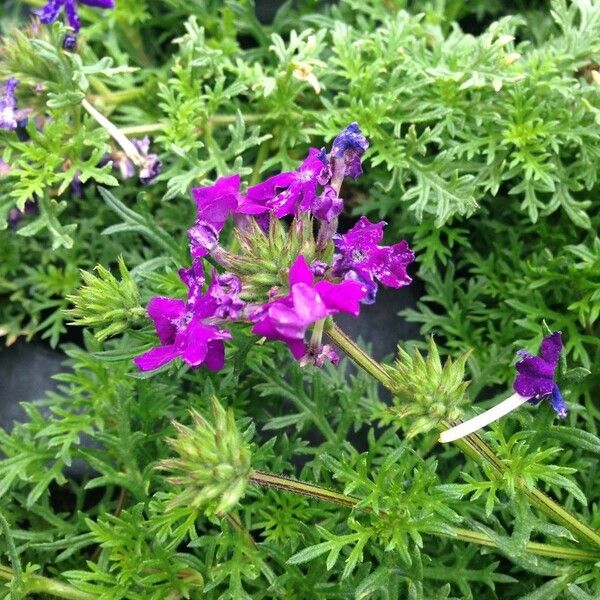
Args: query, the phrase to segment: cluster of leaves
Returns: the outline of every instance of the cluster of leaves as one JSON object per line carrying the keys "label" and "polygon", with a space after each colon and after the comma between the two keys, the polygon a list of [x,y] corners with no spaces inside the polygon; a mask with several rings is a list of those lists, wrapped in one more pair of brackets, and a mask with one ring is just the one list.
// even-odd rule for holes
{"label": "cluster of leaves", "polygon": [[[26,135],[0,131],[1,156],[12,168],[0,181],[0,223],[12,208],[35,198],[40,211],[0,233],[0,331],[11,342],[20,335],[64,342],[69,319],[89,327],[80,346],[65,346],[70,368],[58,377],[60,388],[40,402],[25,405],[28,421],[0,434],[0,495],[8,529],[0,549],[11,553],[11,539],[23,568],[21,591],[50,593],[41,576],[59,577],[73,597],[132,598],[473,598],[595,598],[600,590],[599,574],[586,563],[534,558],[527,548],[540,540],[572,549],[572,534],[531,510],[519,489],[521,482],[541,488],[598,529],[600,487],[593,468],[600,446],[598,427],[600,290],[600,212],[590,200],[597,193],[599,106],[600,4],[588,0],[533,2],[352,0],[318,6],[309,0],[285,4],[269,26],[259,23],[252,1],[119,0],[115,11],[86,11],[76,53],[62,50],[63,26],[22,29],[24,2],[9,0],[0,14],[0,82],[13,75],[21,79],[18,105],[34,109]],[[225,369],[216,375],[171,364],[152,377],[134,372],[130,359],[157,342],[151,324],[140,325],[141,308],[152,294],[184,297],[175,269],[187,264],[186,231],[194,217],[188,189],[238,170],[249,184],[279,168],[295,167],[308,145],[324,146],[350,121],[359,121],[371,141],[361,182],[342,191],[350,211],[388,219],[390,233],[406,235],[416,250],[424,294],[417,308],[404,313],[454,359],[444,365],[434,344],[427,356],[401,351],[394,373],[400,426],[370,379],[349,369],[302,370],[277,345],[259,345],[242,328],[234,330]],[[462,374],[466,368],[471,400],[507,392],[514,351],[540,336],[542,320],[563,332],[568,358],[592,370],[592,376],[563,386],[572,413],[566,423],[554,424],[550,409],[523,410],[493,427],[488,440],[508,468],[503,472],[457,458],[455,450],[435,448],[435,427],[457,416],[467,398]],[[102,157],[116,148],[104,130],[80,107],[84,97],[132,136],[150,134],[164,167],[156,182],[141,191],[136,179],[121,180]],[[252,485],[253,468],[296,477],[357,497],[353,506],[341,507]],[[237,417],[237,423],[216,405],[210,417],[213,395]],[[70,186],[76,173],[83,186],[82,197]],[[482,537],[495,549],[469,543]]]}

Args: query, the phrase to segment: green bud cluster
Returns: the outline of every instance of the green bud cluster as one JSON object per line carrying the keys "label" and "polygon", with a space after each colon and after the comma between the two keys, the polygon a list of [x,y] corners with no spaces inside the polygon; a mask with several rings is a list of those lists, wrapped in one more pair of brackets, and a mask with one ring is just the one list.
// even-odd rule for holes
{"label": "green bud cluster", "polygon": [[233,412],[223,408],[216,398],[212,398],[213,425],[196,411],[190,410],[193,421],[192,428],[175,422],[177,437],[166,440],[179,457],[160,461],[158,469],[172,473],[167,479],[171,484],[181,487],[181,491],[170,504],[170,509],[181,505],[195,508],[208,507],[218,514],[227,512],[234,507],[243,495],[251,472],[251,457],[246,436],[240,432],[235,423]]}
{"label": "green bud cluster", "polygon": [[84,285],[78,289],[76,293],[67,297],[75,307],[65,312],[72,318],[71,324],[89,327],[96,330],[94,336],[100,341],[119,334],[125,331],[145,318],[146,310],[141,305],[139,290],[133,278],[127,268],[122,257],[118,257],[118,266],[121,280],[116,279],[107,269],[100,265],[95,268],[97,275],[82,270],[81,275]]}
{"label": "green bud cluster", "polygon": [[394,406],[391,411],[401,418],[411,418],[411,422],[406,433],[408,438],[436,429],[445,421],[457,420],[462,414],[461,406],[466,401],[465,393],[469,383],[464,381],[465,365],[471,351],[463,353],[455,362],[449,359],[442,365],[437,347],[432,336],[428,344],[428,351],[426,359],[417,349],[412,356],[399,347],[399,354],[394,366],[388,370],[394,393]]}
{"label": "green bud cluster", "polygon": [[313,232],[313,220],[308,212],[297,215],[288,228],[278,219],[271,215],[268,231],[264,232],[253,220],[244,231],[235,233],[240,250],[238,255],[231,255],[227,257],[231,264],[231,270],[239,276],[244,283],[244,295],[247,300],[264,300],[264,296],[273,288],[287,288],[289,270],[290,266],[301,253],[310,264],[317,256],[316,245]]}

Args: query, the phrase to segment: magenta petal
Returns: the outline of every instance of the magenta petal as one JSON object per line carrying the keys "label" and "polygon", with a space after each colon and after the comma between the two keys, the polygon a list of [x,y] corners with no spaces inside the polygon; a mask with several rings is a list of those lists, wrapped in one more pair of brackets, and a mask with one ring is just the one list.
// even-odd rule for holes
{"label": "magenta petal", "polygon": [[306,353],[307,348],[304,340],[287,339],[285,342],[292,353],[292,354],[296,360],[300,360]]}
{"label": "magenta petal", "polygon": [[345,281],[339,284],[334,284],[327,281],[322,281],[316,284],[315,289],[325,304],[329,312],[346,312],[358,317],[360,310],[360,300],[364,298],[367,292],[366,287],[357,281]]}
{"label": "magenta petal", "polygon": [[182,316],[185,312],[185,304],[182,300],[162,297],[153,297],[150,301],[147,307],[148,314],[154,323],[158,337],[163,345],[171,344],[175,341],[176,327],[176,323]]}
{"label": "magenta petal", "polygon": [[225,350],[224,343],[219,340],[209,342],[208,346],[208,350],[204,364],[210,371],[218,371],[223,368],[225,359]]}
{"label": "magenta petal", "polygon": [[316,290],[309,286],[303,283],[297,283],[292,288],[292,294],[294,310],[304,323],[309,324],[326,317],[328,314],[327,308]]}
{"label": "magenta petal", "polygon": [[212,332],[212,328],[204,325],[196,320],[192,320],[188,325],[185,331],[182,331],[178,337],[177,344],[180,345],[182,353],[182,359],[191,366],[199,366],[204,360],[208,351],[208,342],[207,335]]}
{"label": "magenta petal", "polygon": [[132,360],[141,371],[148,371],[156,369],[173,360],[179,356],[179,353],[175,345],[171,345],[156,347],[141,355]]}
{"label": "magenta petal", "polygon": [[281,301],[272,304],[268,311],[267,318],[276,333],[271,339],[303,339],[306,329],[312,322],[301,315],[292,307]]}
{"label": "magenta petal", "polygon": [[276,190],[279,189],[288,187],[295,179],[295,172],[284,172],[269,178],[263,182],[248,188],[246,195],[248,199],[256,203],[263,203],[276,195]]}
{"label": "magenta petal", "polygon": [[219,178],[214,185],[205,187],[192,189],[192,194],[196,202],[198,213],[198,219],[210,223],[216,228],[220,230],[223,226],[229,215],[233,211],[237,208],[239,202],[238,198],[240,183],[240,174],[233,175]]}
{"label": "magenta petal", "polygon": [[312,286],[314,279],[312,272],[304,256],[300,254],[296,259],[289,271],[289,282],[291,287],[299,283],[303,283],[307,285]]}

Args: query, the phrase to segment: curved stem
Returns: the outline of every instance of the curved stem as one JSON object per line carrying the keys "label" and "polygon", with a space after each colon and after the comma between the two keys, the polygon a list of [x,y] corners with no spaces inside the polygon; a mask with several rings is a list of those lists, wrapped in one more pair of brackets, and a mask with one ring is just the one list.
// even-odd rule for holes
{"label": "curved stem", "polygon": [[[528,498],[530,502],[554,521],[564,525],[569,529],[582,541],[600,546],[600,534],[566,510],[542,492],[535,488],[529,488],[524,480],[519,479],[517,483],[519,488]],[[333,323],[326,332],[330,339],[335,343],[357,364],[394,394],[394,386],[384,367],[371,357]],[[492,448],[476,433],[472,433],[453,442],[467,455],[480,463],[485,460],[499,473],[503,473],[508,469],[500,458],[496,456]],[[448,422],[442,423],[445,428],[451,427],[455,424]]]}
{"label": "curved stem", "polygon": [[[351,508],[355,508],[361,499],[312,484],[262,471],[253,471],[250,476],[249,481],[257,486],[274,488]],[[569,560],[596,561],[600,559],[600,554],[578,549],[534,542],[529,542],[524,546],[528,552],[542,556]],[[491,547],[497,547],[493,540],[483,533],[457,527],[451,527],[451,533],[447,534],[439,533],[433,534]]]}

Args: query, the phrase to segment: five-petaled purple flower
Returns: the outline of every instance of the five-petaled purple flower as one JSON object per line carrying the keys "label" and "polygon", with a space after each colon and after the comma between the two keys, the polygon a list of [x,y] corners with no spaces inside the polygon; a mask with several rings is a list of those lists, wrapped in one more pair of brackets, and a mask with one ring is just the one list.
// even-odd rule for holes
{"label": "five-petaled purple flower", "polygon": [[243,302],[237,297],[242,285],[236,277],[230,274],[217,275],[213,270],[211,283],[205,293],[201,292],[204,281],[201,270],[201,265],[196,264],[190,269],[181,269],[180,276],[189,289],[187,302],[177,299],[162,297],[154,297],[150,302],[147,309],[149,316],[154,322],[157,334],[162,344],[133,359],[135,363],[142,371],[154,370],[179,357],[192,367],[203,365],[216,372],[224,366],[224,345],[223,340],[232,338],[230,332],[219,327],[219,323],[230,318],[237,318],[243,306]]}
{"label": "five-petaled purple flower", "polygon": [[43,8],[32,11],[39,16],[43,24],[50,24],[57,20],[62,9],[64,8],[67,21],[76,33],[80,30],[81,25],[79,17],[77,13],[77,4],[82,4],[93,7],[105,9],[110,9],[115,7],[115,0],[49,0]]}
{"label": "five-petaled purple flower", "polygon": [[296,359],[300,359],[306,354],[305,333],[309,326],[337,312],[344,312],[357,316],[360,310],[359,303],[367,291],[363,285],[354,281],[345,281],[337,284],[324,280],[314,283],[314,276],[304,256],[300,255],[289,270],[289,281],[290,293],[286,296],[264,305],[252,318],[256,323],[252,331],[256,334],[271,339],[285,342]]}
{"label": "five-petaled purple flower", "polygon": [[263,182],[248,188],[244,201],[240,206],[240,211],[249,214],[258,214],[270,210],[279,218],[297,213],[298,209],[305,211],[311,210],[316,194],[320,176],[326,166],[322,152],[314,148],[310,148],[308,156],[295,171],[284,172],[271,177]]}
{"label": "five-petaled purple flower", "polygon": [[397,288],[410,284],[412,280],[407,273],[407,267],[414,259],[414,254],[404,240],[391,246],[378,246],[382,239],[385,222],[371,223],[366,217],[362,216],[354,227],[344,234],[334,236],[336,251],[334,257],[333,272],[335,276],[347,279],[356,279],[367,285],[368,295],[363,299],[363,303],[370,304],[374,302],[377,288],[376,279],[385,286]]}
{"label": "five-petaled purple flower", "polygon": [[29,112],[27,109],[18,110],[15,95],[16,88],[19,84],[18,80],[14,78],[9,78],[0,91],[0,129],[9,130],[16,130],[20,124],[26,117]]}
{"label": "five-petaled purple flower", "polygon": [[515,363],[518,373],[513,385],[514,390],[521,396],[528,398],[530,402],[535,404],[544,399],[548,399],[560,418],[567,417],[567,406],[555,381],[555,371],[558,364],[563,344],[560,332],[555,332],[543,338],[539,356],[534,356],[523,350],[518,351],[519,360]]}
{"label": "five-petaled purple flower", "polygon": [[188,232],[190,240],[190,251],[193,258],[200,258],[207,255],[217,246],[220,234],[229,216],[237,211],[240,200],[240,177],[238,173],[231,176],[219,178],[214,185],[200,188],[192,188],[192,194],[197,206],[197,218],[195,224]]}

